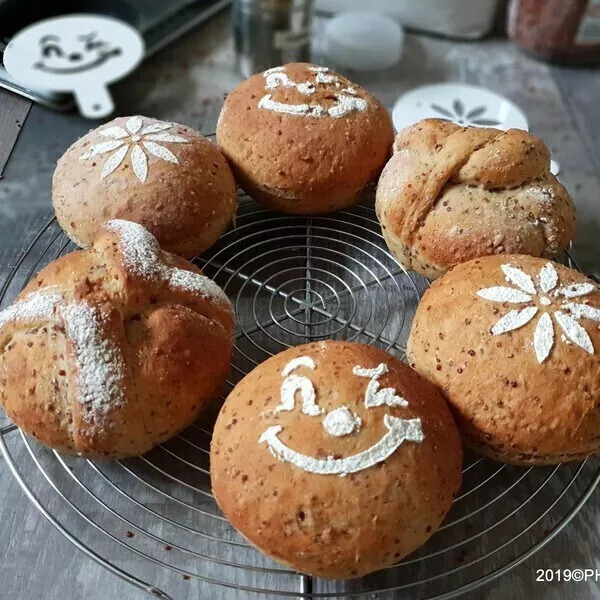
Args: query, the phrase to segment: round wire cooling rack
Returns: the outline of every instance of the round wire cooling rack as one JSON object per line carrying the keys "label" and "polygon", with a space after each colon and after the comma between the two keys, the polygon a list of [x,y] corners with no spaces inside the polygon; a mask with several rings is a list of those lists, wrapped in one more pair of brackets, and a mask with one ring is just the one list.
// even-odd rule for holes
{"label": "round wire cooling rack", "polygon": [[[283,568],[258,552],[234,531],[219,511],[211,493],[209,470],[210,428],[215,414],[203,414],[197,423],[142,457],[112,462],[95,462],[64,457],[35,443],[13,425],[0,429],[0,447],[11,471],[30,500],[61,533],[96,562],[141,589],[164,599],[188,597],[193,579],[211,584],[210,598],[232,598],[232,589],[298,598],[368,596],[438,600],[455,597],[493,579],[517,565],[550,541],[580,509],[600,480],[600,470],[592,460],[545,468],[518,468],[466,454],[463,487],[441,529],[422,548],[402,562],[363,579],[344,582],[314,579]],[[275,353],[294,345],[320,339],[345,339],[378,345],[403,359],[411,320],[427,280],[404,271],[387,251],[370,201],[330,215],[307,217],[273,214],[241,195],[236,225],[206,254],[195,261],[227,292],[236,309],[237,323],[234,359],[227,391],[253,367]],[[7,304],[39,268],[74,248],[53,218],[42,228],[0,289],[0,305]]]}

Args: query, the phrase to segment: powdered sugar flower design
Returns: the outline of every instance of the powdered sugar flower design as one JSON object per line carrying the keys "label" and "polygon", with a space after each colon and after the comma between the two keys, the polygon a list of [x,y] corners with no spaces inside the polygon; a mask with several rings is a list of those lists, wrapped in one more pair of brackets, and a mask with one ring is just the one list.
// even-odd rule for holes
{"label": "powdered sugar flower design", "polygon": [[[482,289],[476,292],[478,296],[486,300],[503,303],[522,304],[529,305],[519,309],[512,310],[500,318],[491,329],[492,335],[500,335],[527,325],[538,313],[542,312],[533,333],[533,344],[538,362],[542,363],[549,355],[555,342],[555,331],[552,317],[563,333],[562,337],[563,341],[574,344],[590,354],[594,354],[594,347],[588,334],[578,321],[584,319],[600,322],[600,309],[587,304],[569,301],[597,291],[597,286],[591,283],[577,283],[565,286],[559,286],[559,276],[553,264],[549,262],[539,271],[537,285],[531,277],[520,268],[506,264],[500,266],[508,282],[517,287],[499,286]],[[535,302],[537,297],[538,307]]]}
{"label": "powdered sugar flower design", "polygon": [[110,140],[92,145],[79,159],[85,160],[112,152],[104,164],[101,174],[102,179],[106,178],[118,168],[125,159],[131,149],[130,159],[133,170],[139,181],[145,183],[148,172],[148,158],[146,152],[162,160],[176,164],[180,164],[177,158],[169,149],[156,142],[169,143],[189,143],[186,138],[165,132],[175,124],[159,121],[144,127],[142,117],[135,116],[128,119],[125,124],[125,128],[118,126],[112,126],[97,132]]}

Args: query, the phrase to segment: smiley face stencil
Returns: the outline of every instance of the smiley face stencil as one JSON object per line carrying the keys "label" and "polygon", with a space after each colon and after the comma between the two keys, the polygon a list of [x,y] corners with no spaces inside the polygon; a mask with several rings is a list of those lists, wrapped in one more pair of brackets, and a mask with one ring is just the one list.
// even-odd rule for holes
{"label": "smiley face stencil", "polygon": [[[318,474],[343,476],[367,469],[387,459],[406,441],[420,443],[424,440],[421,419],[404,419],[385,414],[383,420],[387,433],[376,443],[362,452],[343,458],[336,458],[332,456],[322,459],[299,453],[280,440],[279,435],[283,430],[282,425],[274,425],[266,429],[259,438],[259,443],[265,443],[273,455],[279,460],[290,463],[307,472]],[[290,361],[282,371],[283,381],[281,387],[280,404],[275,408],[275,412],[295,410],[296,396],[300,396],[302,404],[301,412],[311,417],[324,417],[322,423],[325,432],[330,436],[339,437],[358,434],[362,425],[361,419],[345,406],[341,406],[325,414],[325,410],[318,406],[315,389],[311,380],[306,376],[293,373],[301,367],[313,370],[317,368],[315,362],[309,356],[301,356]],[[388,366],[382,363],[373,369],[355,365],[352,372],[355,376],[369,379],[365,392],[364,405],[366,409],[387,405],[391,407],[407,407],[409,402],[397,395],[395,388],[382,388],[378,378],[388,373]]]}
{"label": "smiley face stencil", "polygon": [[81,113],[88,118],[100,118],[113,112],[114,104],[106,86],[130,73],[140,62],[144,54],[144,43],[139,32],[123,21],[110,17],[95,15],[70,15],[44,20],[33,24],[17,33],[8,45],[4,54],[4,66],[14,79],[37,89],[62,92],[73,92]]}

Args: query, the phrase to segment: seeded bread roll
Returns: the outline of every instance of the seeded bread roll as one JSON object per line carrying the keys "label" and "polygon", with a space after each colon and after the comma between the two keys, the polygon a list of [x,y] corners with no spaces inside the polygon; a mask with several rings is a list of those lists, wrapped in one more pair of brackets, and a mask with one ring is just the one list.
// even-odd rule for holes
{"label": "seeded bread roll", "polygon": [[550,172],[550,153],[541,140],[525,131],[514,129],[503,131],[491,128],[461,127],[450,122],[436,119],[426,119],[399,132],[394,144],[394,154],[382,172],[376,193],[376,210],[386,242],[397,260],[409,270],[414,270],[430,278],[436,278],[455,265],[480,256],[516,253],[547,257],[556,256],[563,251],[574,236],[575,226],[575,211],[569,194]]}
{"label": "seeded bread roll", "polygon": [[393,129],[389,115],[379,101],[363,89],[328,68],[304,63],[293,63],[252,76],[230,93],[222,109],[217,126],[217,142],[230,164],[241,187],[256,200],[267,206],[283,212],[300,214],[329,212],[350,206],[358,200],[362,190],[378,176],[390,154],[393,140]]}
{"label": "seeded bread roll", "polygon": [[292,348],[267,360],[245,377],[229,395],[217,419],[211,445],[211,473],[214,496],[230,522],[253,544],[274,559],[301,572],[321,577],[354,578],[393,564],[423,544],[436,531],[448,511],[461,483],[462,450],[459,433],[443,398],[436,388],[399,360],[375,347],[345,342],[327,341]]}
{"label": "seeded bread roll", "polygon": [[111,219],[125,219],[140,223],[157,237],[164,250],[188,257],[201,253],[214,244],[232,221],[237,207],[236,186],[229,165],[214,144],[189,127],[140,116],[118,118],[90,132],[73,144],[59,160],[53,177],[52,198],[57,219],[69,237],[80,247],[88,247],[102,224]]}
{"label": "seeded bread roll", "polygon": [[0,399],[6,412],[20,428],[52,448],[90,458],[121,458],[146,452],[195,420],[200,410],[219,392],[229,368],[232,348],[233,309],[223,291],[188,261],[161,251],[154,237],[138,224],[119,220],[107,223],[99,232],[90,250],[73,252],[49,264],[27,285],[14,304],[0,313]]}
{"label": "seeded bread roll", "polygon": [[466,443],[476,451],[499,460],[519,465],[549,465],[582,458],[600,450],[600,293],[595,283],[576,271],[536,257],[511,255],[476,259],[458,266],[436,281],[423,296],[414,319],[408,346],[409,363],[444,391],[452,406]]}

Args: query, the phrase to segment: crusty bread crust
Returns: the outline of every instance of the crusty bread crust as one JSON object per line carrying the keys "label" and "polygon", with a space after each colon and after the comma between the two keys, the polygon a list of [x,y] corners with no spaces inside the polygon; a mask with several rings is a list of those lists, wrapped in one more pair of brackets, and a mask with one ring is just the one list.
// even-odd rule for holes
{"label": "crusty bread crust", "polygon": [[[350,578],[361,576],[395,563],[424,543],[438,529],[461,485],[462,450],[459,434],[444,399],[436,388],[399,360],[375,347],[345,342],[325,341],[289,349],[260,364],[238,384],[228,397],[217,419],[211,445],[211,475],[214,495],[220,507],[231,522],[249,541],[271,557],[299,571],[321,577]],[[420,443],[405,441],[383,462],[348,475],[310,473],[275,457],[259,439],[268,426],[282,425],[281,440],[296,451],[317,458],[351,456],[372,446],[387,432],[382,420],[386,414],[406,419],[421,418],[424,440]],[[311,357],[317,366],[313,371],[303,367],[293,373],[309,377],[315,388],[318,405],[329,414],[334,409],[345,406],[363,420],[360,429],[349,435],[334,437],[325,433],[322,416],[309,416],[300,411],[300,393],[293,411],[274,411],[279,403],[283,369],[290,360],[301,356]],[[364,399],[368,380],[353,374],[353,366],[376,367],[381,363],[387,364],[390,372],[380,378],[381,388],[392,387],[409,403],[407,407],[379,406],[366,409]]]}
{"label": "crusty bread crust", "polygon": [[[17,298],[17,303],[42,290],[62,295],[62,305],[92,306],[102,320],[103,340],[110,342],[122,358],[123,378],[118,391],[123,397],[122,404],[112,403],[111,398],[102,399],[108,409],[101,414],[89,406],[75,381],[83,375],[78,371],[73,339],[67,335],[65,321],[56,310],[46,318],[7,321],[0,329],[0,400],[9,417],[26,432],[52,448],[90,458],[120,458],[144,453],[194,421],[202,408],[219,392],[229,369],[232,349],[233,314],[228,306],[191,291],[170,288],[164,281],[149,282],[125,265],[116,233],[101,228],[91,249],[68,254],[42,269]],[[165,264],[199,274],[198,268],[178,256],[162,253]],[[103,355],[113,350],[97,348]]]}
{"label": "crusty bread crust", "polygon": [[567,247],[575,232],[575,211],[568,192],[549,171],[550,154],[541,140],[525,131],[513,129],[504,132],[493,128],[463,127],[438,119],[426,119],[400,132],[394,143],[394,154],[382,172],[376,193],[376,210],[386,242],[397,259],[407,268],[434,279],[453,266],[479,256],[517,253],[548,257],[556,256]]}
{"label": "crusty bread crust", "polygon": [[[130,220],[141,224],[155,235],[165,250],[187,257],[202,253],[216,242],[232,221],[237,207],[236,185],[227,162],[215,145],[191,128],[176,123],[162,134],[184,138],[187,143],[151,142],[163,146],[176,157],[177,163],[158,158],[146,150],[148,165],[145,182],[141,182],[132,168],[131,149],[118,168],[105,178],[101,176],[103,168],[113,151],[85,159],[80,158],[95,144],[110,142],[111,138],[102,135],[108,128],[119,127],[126,131],[126,124],[130,117],[119,117],[87,134],[73,144],[59,160],[53,178],[52,193],[53,205],[58,221],[72,240],[82,247],[89,247],[95,234],[104,222],[116,218]],[[143,126],[148,127],[161,122],[143,116]],[[142,149],[146,137],[137,142]]]}
{"label": "crusty bread crust", "polygon": [[[377,178],[390,154],[393,140],[393,130],[389,114],[380,102],[363,89],[336,73],[328,70],[327,75],[336,76],[340,85],[317,83],[315,92],[309,96],[302,95],[295,87],[279,87],[273,90],[265,90],[265,77],[262,73],[250,77],[228,95],[217,124],[217,144],[228,160],[241,187],[256,200],[267,206],[283,212],[300,214],[324,213],[347,207],[355,203],[366,186]],[[315,117],[282,113],[258,107],[259,102],[268,92],[276,102],[287,104],[308,104],[328,108],[335,102],[334,94],[345,88],[354,88],[356,97],[367,101],[367,110],[355,111],[338,118],[329,116]],[[315,82],[314,65],[303,63],[285,64],[285,74],[295,83]]]}
{"label": "crusty bread crust", "polygon": [[[529,305],[539,307],[535,318],[522,327],[496,335],[491,334],[492,327],[509,311],[522,309],[524,305],[489,301],[477,295],[477,291],[496,286],[517,287],[503,278],[502,265],[518,266],[539,285],[538,273],[549,261],[519,254],[475,259],[457,266],[432,284],[423,296],[414,319],[407,352],[409,364],[442,389],[450,403],[467,445],[482,454],[518,465],[545,465],[580,459],[600,450],[600,330],[597,321],[585,318],[577,319],[590,338],[595,352],[591,354],[565,338],[555,318],[556,310],[570,314],[563,304],[576,302],[600,309],[600,294],[598,290],[577,298],[564,299],[549,292],[550,305],[545,306],[537,295]],[[534,334],[541,315],[547,310],[553,321],[554,340],[550,355],[540,363],[534,350]],[[554,262],[561,286],[577,283],[594,283],[580,273]]]}

